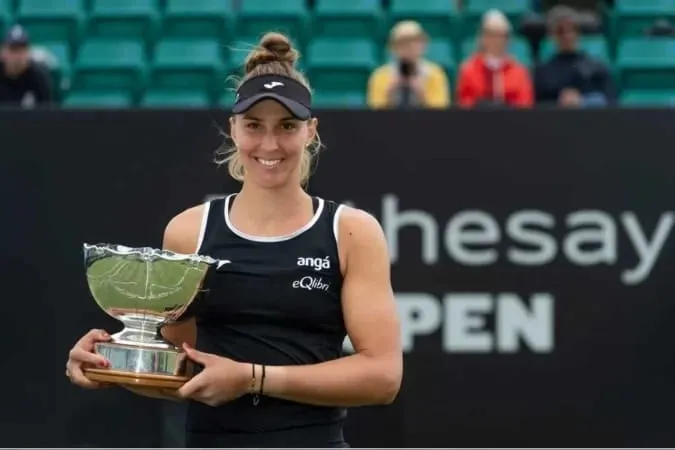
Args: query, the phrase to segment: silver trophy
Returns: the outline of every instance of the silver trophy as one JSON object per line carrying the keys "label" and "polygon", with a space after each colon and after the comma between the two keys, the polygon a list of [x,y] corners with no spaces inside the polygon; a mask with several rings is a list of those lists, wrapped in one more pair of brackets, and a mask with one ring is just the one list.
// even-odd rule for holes
{"label": "silver trophy", "polygon": [[95,352],[106,358],[111,364],[105,368],[85,368],[85,374],[89,379],[100,382],[165,389],[176,389],[186,382],[192,374],[193,367],[183,351],[161,337],[160,326],[177,321],[195,299],[209,270],[218,261],[205,256],[177,254],[173,252],[146,247],[132,248],[120,245],[102,244],[93,245],[83,244],[88,286],[97,304],[108,314],[123,323],[124,327],[121,331],[111,336],[111,341],[95,343]]}

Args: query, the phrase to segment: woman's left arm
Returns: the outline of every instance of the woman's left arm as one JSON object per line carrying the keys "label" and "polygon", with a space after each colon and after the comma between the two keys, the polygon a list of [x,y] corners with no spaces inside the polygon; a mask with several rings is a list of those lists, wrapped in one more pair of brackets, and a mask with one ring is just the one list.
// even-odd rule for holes
{"label": "woman's left arm", "polygon": [[[401,384],[403,368],[399,321],[390,278],[390,262],[385,238],[382,230],[375,218],[360,210],[344,207],[340,220],[338,237],[342,254],[346,258],[342,291],[342,308],[347,332],[355,350],[355,354],[320,364],[292,366],[267,366],[264,384],[264,395],[298,402],[324,406],[342,406],[347,407],[391,403],[395,399]],[[256,392],[260,382],[250,390]],[[259,365],[256,373],[261,373]]]}

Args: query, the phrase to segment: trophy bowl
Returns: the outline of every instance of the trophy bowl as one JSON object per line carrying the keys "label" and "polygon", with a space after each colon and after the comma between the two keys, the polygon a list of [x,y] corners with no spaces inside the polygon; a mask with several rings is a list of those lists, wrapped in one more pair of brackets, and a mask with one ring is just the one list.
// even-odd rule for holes
{"label": "trophy bowl", "polygon": [[99,307],[109,315],[122,323],[124,327],[120,332],[112,335],[110,341],[96,343],[94,351],[108,360],[110,364],[107,368],[88,367],[83,370],[86,377],[94,381],[121,385],[162,389],[177,389],[193,375],[194,367],[182,350],[162,338],[160,332],[161,325],[178,321],[195,299],[209,270],[217,260],[205,256],[180,254],[148,247],[133,248],[120,245],[104,244],[89,245],[85,243],[83,247],[87,280],[90,291]]}

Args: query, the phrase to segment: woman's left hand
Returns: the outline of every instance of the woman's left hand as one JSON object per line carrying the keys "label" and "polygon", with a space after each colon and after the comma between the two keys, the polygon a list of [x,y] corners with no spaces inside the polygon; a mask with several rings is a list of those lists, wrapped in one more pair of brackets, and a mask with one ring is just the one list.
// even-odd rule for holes
{"label": "woman's left hand", "polygon": [[202,371],[183,385],[178,391],[180,397],[195,400],[210,406],[217,406],[240,397],[248,392],[252,379],[251,365],[237,362],[224,357],[198,351],[184,343],[183,347],[188,357],[194,362],[203,366]]}

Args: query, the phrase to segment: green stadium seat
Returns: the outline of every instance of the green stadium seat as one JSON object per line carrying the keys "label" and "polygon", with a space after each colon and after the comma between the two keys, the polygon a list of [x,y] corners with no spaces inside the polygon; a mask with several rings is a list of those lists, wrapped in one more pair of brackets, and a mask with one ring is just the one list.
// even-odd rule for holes
{"label": "green stadium seat", "polygon": [[235,91],[228,87],[225,91],[220,97],[218,103],[221,108],[230,109],[233,105],[235,101]]}
{"label": "green stadium seat", "polygon": [[72,91],[64,100],[62,105],[66,108],[81,108],[85,109],[94,108],[128,108],[133,106],[133,99],[130,93],[118,91],[88,91]]}
{"label": "green stadium seat", "polygon": [[457,37],[456,29],[457,17],[457,12],[454,1],[449,0],[391,0],[390,11],[390,27],[400,20],[416,20],[423,26],[425,30],[431,37],[446,38],[453,38]]}
{"label": "green stadium seat", "polygon": [[[509,54],[525,66],[531,66],[533,62],[531,47],[526,39],[520,36],[513,36],[509,42]],[[469,38],[464,40],[461,49],[462,59],[465,59],[475,52],[478,47],[478,42],[476,38]]]}
{"label": "green stadium seat", "polygon": [[157,0],[94,0],[89,18],[87,36],[97,38],[127,39],[144,40],[148,46],[153,44],[158,32],[159,16],[158,4]]}
{"label": "green stadium seat", "polygon": [[428,45],[427,49],[426,58],[431,61],[441,66],[445,70],[452,85],[454,85],[455,74],[457,69],[457,64],[455,59],[453,46],[448,41],[442,40],[431,40]]}
{"label": "green stadium seat", "polygon": [[338,91],[333,92],[329,91],[316,91],[313,97],[313,108],[318,109],[329,109],[333,108],[338,109],[362,109],[366,107],[366,99],[365,90],[360,91],[348,91],[344,92]]}
{"label": "green stadium seat", "polygon": [[166,39],[159,42],[155,51],[155,56],[152,66],[152,73],[151,78],[153,87],[164,91],[200,91],[209,96],[213,96],[225,87],[225,70],[220,54],[220,47],[217,41],[205,40],[192,40]]}
{"label": "green stadium seat", "polygon": [[334,0],[317,0],[314,12],[313,31],[313,38],[328,37],[357,38],[373,38],[379,41],[383,36],[384,29],[383,12],[379,0],[362,0],[356,1]]}
{"label": "green stadium seat", "polygon": [[312,41],[308,48],[307,54],[308,74],[314,88],[318,91],[351,91],[366,90],[368,79],[371,73],[377,66],[375,45],[371,40],[359,39],[350,40],[342,39],[317,39]]}
{"label": "green stadium seat", "polygon": [[54,87],[59,98],[63,92],[69,90],[71,85],[72,61],[70,49],[68,44],[63,42],[42,42],[33,46],[33,52],[39,54],[46,51],[46,63],[49,68]]}
{"label": "green stadium seat", "polygon": [[[593,35],[591,36],[582,36],[579,43],[581,48],[589,54],[597,59],[606,63],[611,63],[611,59],[609,51],[609,47],[606,38],[601,35]],[[551,39],[547,38],[542,41],[540,49],[540,61],[546,61],[548,60],[557,52],[555,44]]]}
{"label": "green stadium seat", "polygon": [[269,31],[277,31],[288,35],[294,40],[303,45],[307,42],[310,23],[308,11],[303,0],[285,0],[276,2],[269,0],[244,0],[241,4],[236,20],[237,36],[260,36]]}
{"label": "green stadium seat", "polygon": [[444,40],[440,40],[431,40],[428,45],[427,49],[426,58],[440,65],[447,71],[456,69],[456,61],[454,57],[454,49],[450,42]]}
{"label": "green stadium seat", "polygon": [[42,42],[33,44],[33,51],[44,51],[48,52],[60,68],[60,70],[68,70],[71,68],[72,58],[72,54],[67,43],[55,41],[57,42]]}
{"label": "green stadium seat", "polygon": [[622,40],[619,44],[616,64],[620,87],[624,89],[635,89],[656,90],[675,89],[675,39],[669,38],[631,38]]}
{"label": "green stadium seat", "polygon": [[475,36],[479,30],[483,14],[490,9],[497,9],[504,13],[509,19],[515,29],[519,24],[522,16],[530,10],[530,6],[531,0],[466,0],[463,15],[461,28],[463,38]]}
{"label": "green stadium seat", "polygon": [[[228,43],[225,47],[227,51],[227,56],[226,56],[228,75],[232,75],[241,78],[244,74],[244,64],[246,58],[250,52],[258,43],[260,39],[257,37],[239,37]],[[296,66],[298,70],[303,71],[305,66],[304,56],[297,62]]]}
{"label": "green stadium seat", "polygon": [[233,24],[233,9],[231,0],[168,0],[164,17],[162,34],[164,38],[179,38],[212,39],[224,43],[230,41]]}
{"label": "green stadium seat", "polygon": [[672,22],[675,22],[675,0],[615,0],[615,5],[611,15],[611,21],[614,35],[618,38],[637,36],[644,36],[646,29],[652,26],[657,19],[668,19]]}
{"label": "green stadium seat", "polygon": [[0,0],[0,35],[4,36],[4,35],[12,24],[13,20],[13,11],[12,0]]}
{"label": "green stadium seat", "polygon": [[206,108],[210,107],[211,102],[207,93],[200,91],[184,90],[186,91],[174,90],[167,91],[154,89],[146,92],[141,100],[140,105],[146,108]]}
{"label": "green stadium seat", "polygon": [[74,52],[82,36],[85,14],[82,0],[20,0],[16,16],[16,20],[26,28],[34,42],[53,41],[67,42]]}
{"label": "green stadium seat", "polygon": [[83,43],[81,47],[74,66],[74,78],[73,85],[75,90],[100,91],[124,91],[135,94],[143,90],[147,80],[146,56],[143,43],[139,41],[125,40],[120,41],[93,39]]}
{"label": "green stadium seat", "polygon": [[675,90],[665,91],[651,91],[629,90],[622,93],[620,101],[622,106],[631,107],[675,107]]}
{"label": "green stadium seat", "polygon": [[248,38],[238,38],[232,41],[228,45],[228,51],[227,62],[228,74],[238,77],[242,77],[244,74],[244,66],[245,60],[251,50],[258,42],[259,38],[255,37]]}

